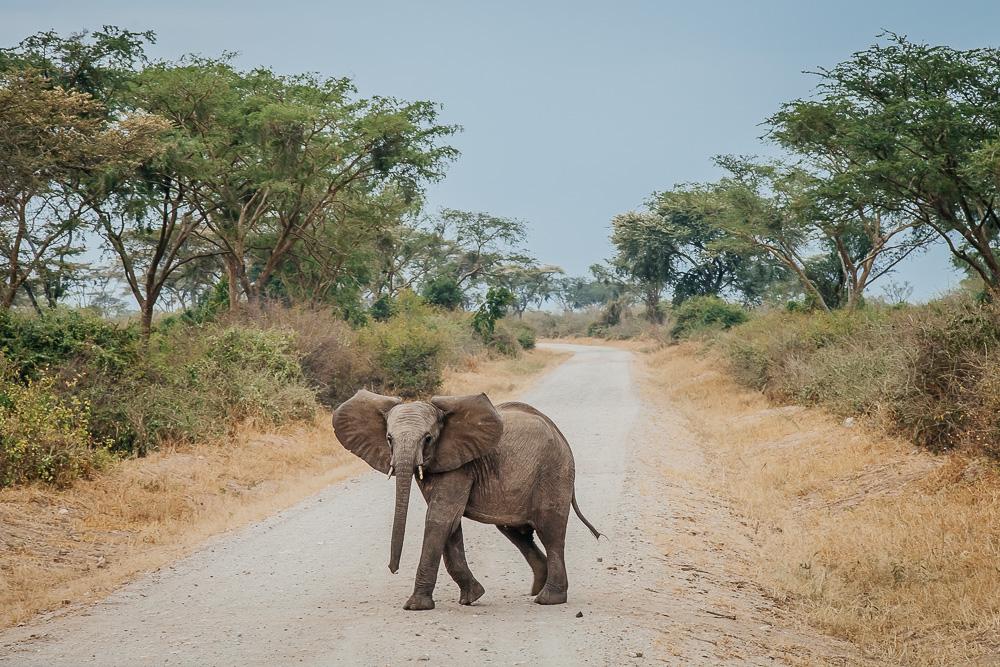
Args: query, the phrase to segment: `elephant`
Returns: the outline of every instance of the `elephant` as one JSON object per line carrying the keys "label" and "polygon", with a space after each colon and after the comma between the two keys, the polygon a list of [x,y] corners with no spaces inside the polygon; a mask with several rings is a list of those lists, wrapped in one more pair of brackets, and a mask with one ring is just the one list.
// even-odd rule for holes
{"label": "elephant", "polygon": [[[332,423],[338,440],[349,450],[378,471],[396,477],[395,504],[388,569],[394,574],[398,571],[413,476],[427,503],[424,537],[413,593],[403,608],[410,611],[434,609],[433,593],[442,556],[447,571],[460,588],[459,604],[470,605],[486,592],[470,571],[465,555],[461,517],[495,525],[526,559],[533,573],[531,593],[538,604],[559,604],[567,601],[568,582],[564,556],[565,537],[570,506],[596,539],[602,535],[581,513],[575,497],[575,463],[569,444],[555,424],[540,411],[522,402],[507,402],[494,406],[486,394],[459,396],[435,396],[428,401],[408,401],[361,390],[335,410]],[[545,551],[541,550],[533,538],[536,531]]]}

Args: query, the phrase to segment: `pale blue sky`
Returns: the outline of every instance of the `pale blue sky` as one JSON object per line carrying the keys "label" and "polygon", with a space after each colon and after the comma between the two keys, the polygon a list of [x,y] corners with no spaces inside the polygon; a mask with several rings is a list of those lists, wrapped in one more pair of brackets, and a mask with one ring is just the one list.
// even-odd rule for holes
{"label": "pale blue sky", "polygon": [[[529,249],[539,258],[577,274],[609,255],[608,224],[613,214],[638,206],[650,192],[680,182],[715,178],[710,157],[720,153],[767,153],[758,141],[760,121],[786,100],[808,94],[815,81],[801,70],[834,63],[871,43],[884,28],[918,39],[961,47],[997,46],[1000,2],[862,1],[813,2],[776,0],[757,2],[481,2],[392,0],[341,2],[90,1],[0,0],[0,44],[9,45],[36,31],[52,28],[66,32],[112,24],[137,30],[152,29],[160,36],[153,55],[172,58],[191,51],[211,55],[237,50],[241,65],[269,65],[282,72],[312,71],[353,77],[363,93],[434,100],[444,104],[443,118],[466,128],[454,143],[464,153],[444,181],[430,190],[430,206],[481,210],[526,219],[531,225]],[[927,298],[956,281],[945,252],[938,251],[909,262],[896,279],[912,282],[916,298]]]}

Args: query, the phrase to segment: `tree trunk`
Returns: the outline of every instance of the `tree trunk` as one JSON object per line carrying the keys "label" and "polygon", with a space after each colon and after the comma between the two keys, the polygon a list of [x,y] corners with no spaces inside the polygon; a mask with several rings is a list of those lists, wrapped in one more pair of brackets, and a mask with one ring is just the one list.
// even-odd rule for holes
{"label": "tree trunk", "polygon": [[22,286],[33,308],[38,315],[41,315],[43,311],[42,310],[36,298],[29,282],[24,282]]}
{"label": "tree trunk", "polygon": [[662,324],[664,320],[664,316],[662,311],[659,306],[660,302],[659,290],[654,288],[649,288],[646,293],[644,301],[646,309],[645,316],[648,321],[655,324]]}
{"label": "tree trunk", "polygon": [[140,326],[141,336],[144,343],[148,344],[151,335],[153,315],[153,302],[148,298],[140,307]]}
{"label": "tree trunk", "polygon": [[228,293],[229,309],[231,313],[237,312],[240,304],[240,286],[237,266],[231,258],[228,258],[224,261],[228,284]]}

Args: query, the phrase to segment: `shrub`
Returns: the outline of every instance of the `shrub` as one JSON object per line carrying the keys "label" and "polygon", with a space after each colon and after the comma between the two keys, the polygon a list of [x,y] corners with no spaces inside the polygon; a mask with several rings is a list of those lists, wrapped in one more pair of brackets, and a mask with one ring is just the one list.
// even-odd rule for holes
{"label": "shrub", "polygon": [[673,315],[675,321],[670,334],[675,338],[688,337],[695,333],[710,330],[728,329],[744,322],[748,319],[748,314],[744,309],[737,305],[729,303],[717,297],[711,296],[702,296],[688,299],[675,309]]}
{"label": "shrub", "polygon": [[535,348],[536,344],[536,333],[533,329],[525,325],[521,325],[516,328],[516,338],[522,349],[527,350],[531,350]]}
{"label": "shrub", "polygon": [[505,288],[489,287],[482,303],[473,316],[472,327],[487,342],[494,332],[496,322],[506,314],[507,310],[514,302],[515,298],[512,292]]}
{"label": "shrub", "polygon": [[422,293],[424,298],[429,304],[441,307],[447,310],[455,310],[462,305],[464,299],[464,295],[460,285],[453,277],[447,276],[442,276],[430,281],[425,285]]}
{"label": "shrub", "polygon": [[543,311],[530,311],[523,314],[522,321],[536,331],[538,336],[545,338],[560,338],[577,337],[588,335],[588,329],[600,314],[594,308],[582,311],[565,311],[559,314]]}
{"label": "shrub", "polygon": [[768,312],[756,315],[747,323],[731,330],[718,341],[728,358],[737,380],[783,400],[822,405],[838,414],[870,416],[884,426],[934,450],[962,447],[978,452],[1000,456],[1000,368],[994,358],[1000,346],[1000,306],[980,303],[971,298],[953,298],[918,307],[868,307],[856,312]]}
{"label": "shrub", "polygon": [[405,291],[397,300],[397,314],[388,320],[373,323],[362,332],[362,342],[370,352],[373,363],[375,384],[386,391],[406,397],[415,397],[433,393],[441,384],[444,365],[449,352],[448,340],[439,319],[435,317],[435,311],[416,295]]}
{"label": "shrub", "polygon": [[56,391],[55,380],[50,376],[42,374],[37,379],[22,383],[8,377],[0,381],[0,487],[32,481],[41,481],[63,485],[99,467],[107,458],[102,446],[92,444],[88,429],[89,407],[76,398],[62,396]]}
{"label": "shrub", "polygon": [[187,365],[187,375],[192,389],[203,395],[217,394],[222,402],[221,413],[231,420],[258,419],[272,425],[309,417],[315,410],[314,399],[306,386],[294,344],[294,335],[287,331],[266,330],[244,327],[229,327],[208,337],[204,357]]}
{"label": "shrub", "polygon": [[60,366],[69,363],[114,375],[119,375],[129,370],[140,358],[139,336],[135,326],[120,327],[98,316],[82,311],[55,309],[39,315],[24,315],[9,311],[0,313],[0,349],[19,375],[26,378],[37,377],[45,368]]}
{"label": "shrub", "polygon": [[486,340],[487,348],[506,357],[517,357],[522,349],[518,337],[518,331],[507,321],[501,320],[495,323],[493,330]]}
{"label": "shrub", "polygon": [[264,310],[257,314],[255,323],[264,328],[294,331],[294,341],[305,381],[316,389],[317,400],[323,405],[334,406],[347,399],[360,387],[371,385],[376,376],[370,352],[362,342],[358,331],[328,309],[284,308]]}

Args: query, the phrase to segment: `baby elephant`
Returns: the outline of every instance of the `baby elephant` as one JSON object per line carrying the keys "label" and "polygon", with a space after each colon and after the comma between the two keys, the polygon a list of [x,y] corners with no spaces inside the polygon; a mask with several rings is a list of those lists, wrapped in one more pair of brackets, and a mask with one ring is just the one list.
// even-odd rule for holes
{"label": "baby elephant", "polygon": [[[565,537],[570,506],[596,538],[601,535],[580,512],[574,494],[575,467],[572,453],[564,436],[550,419],[526,403],[508,402],[495,407],[485,395],[433,397],[430,402],[408,402],[362,390],[335,410],[333,424],[337,437],[344,446],[377,470],[397,478],[389,570],[396,574],[401,554],[411,483],[416,472],[418,486],[428,504],[423,545],[413,593],[403,608],[409,610],[434,609],[433,592],[442,555],[448,572],[461,589],[460,604],[470,605],[486,592],[471,572],[465,557],[461,521],[463,517],[495,525],[525,557],[533,572],[532,594],[538,604],[566,603],[568,586],[564,557]],[[532,537],[536,530],[545,549],[543,554]]]}

